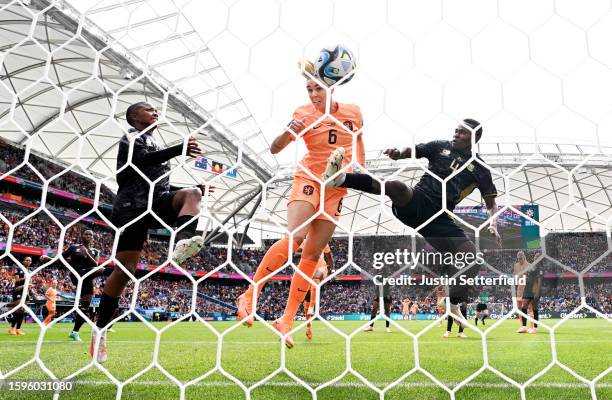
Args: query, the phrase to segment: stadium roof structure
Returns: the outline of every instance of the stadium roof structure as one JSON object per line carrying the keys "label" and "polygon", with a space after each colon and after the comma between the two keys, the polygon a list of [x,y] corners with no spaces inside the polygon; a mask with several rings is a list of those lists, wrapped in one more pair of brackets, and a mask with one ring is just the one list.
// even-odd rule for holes
{"label": "stadium roof structure", "polygon": [[[114,184],[115,162],[118,141],[126,127],[123,114],[129,104],[146,99],[163,108],[158,134],[165,145],[177,144],[186,134],[197,134],[208,159],[226,165],[238,165],[236,177],[192,169],[192,162],[174,170],[171,179],[176,185],[190,185],[203,179],[212,180],[216,190],[209,205],[209,212],[243,229],[251,218],[276,233],[286,220],[286,199],[289,195],[293,166],[279,166],[269,151],[269,145],[248,108],[219,63],[187,19],[175,9],[136,0],[84,10],[77,10],[67,3],[33,0],[27,5],[1,0],[0,5],[0,48],[4,69],[0,76],[0,135],[6,140],[29,148],[38,155],[66,165],[77,164],[112,188]],[[612,182],[611,159],[594,146],[495,142],[479,144],[479,153],[492,169],[495,183],[503,197],[500,203],[514,205],[533,203],[540,205],[540,219],[548,230],[604,230],[612,208]],[[351,192],[345,200],[341,225],[355,233],[406,234],[408,229],[392,217],[388,207],[381,207],[380,197]],[[413,184],[424,172],[424,163],[413,161],[391,162],[379,152],[368,152],[367,169],[381,178],[394,177]],[[482,202],[476,191],[460,205],[476,205]],[[262,182],[269,182],[262,197]]]}
{"label": "stadium roof structure", "polygon": [[[226,166],[239,165],[242,173],[233,179],[223,175],[215,180],[216,194],[214,210],[229,216],[243,200],[255,198],[261,190],[257,182],[270,180],[276,161],[268,151],[269,146],[243,101],[222,69],[205,45],[181,14],[157,15],[164,12],[163,7],[157,7],[151,16],[152,7],[145,2],[133,1],[88,10],[86,16],[65,2],[34,0],[28,3],[0,1],[0,48],[4,69],[0,78],[0,135],[7,141],[30,148],[35,154],[65,165],[78,165],[113,189],[118,142],[127,127],[124,117],[126,106],[145,99],[162,110],[158,132],[164,146],[179,143],[185,135],[196,134],[209,164],[216,162]],[[178,185],[190,185],[212,177],[215,173],[192,170],[191,166],[174,168],[171,180]],[[126,25],[116,25],[125,15],[133,16]],[[177,76],[177,71],[185,71],[185,65],[189,65],[190,74]],[[97,26],[96,21],[100,16],[107,26]]]}

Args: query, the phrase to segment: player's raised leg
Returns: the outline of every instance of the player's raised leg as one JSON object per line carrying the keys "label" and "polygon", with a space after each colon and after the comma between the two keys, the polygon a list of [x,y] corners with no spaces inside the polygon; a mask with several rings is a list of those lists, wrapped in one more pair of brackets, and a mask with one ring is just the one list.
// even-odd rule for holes
{"label": "player's raised leg", "polygon": [[[343,188],[348,188],[372,194],[381,194],[381,184],[370,175],[359,173],[353,173],[339,172],[341,168],[344,152],[337,148],[329,157],[323,179],[326,180],[335,175],[334,179],[327,181],[326,186],[334,188],[342,187]],[[402,182],[398,181],[387,181],[385,184],[385,193],[392,201],[393,205],[400,207],[405,206],[411,202],[413,189]]]}
{"label": "player's raised leg", "polygon": [[201,190],[197,188],[187,188],[177,191],[172,198],[172,208],[178,211],[178,216],[176,219],[174,226],[178,228],[185,226],[176,233],[176,244],[172,259],[178,264],[182,264],[189,258],[197,254],[203,246],[204,241],[202,237],[196,234],[198,219],[196,216],[199,215],[201,199],[203,194]]}

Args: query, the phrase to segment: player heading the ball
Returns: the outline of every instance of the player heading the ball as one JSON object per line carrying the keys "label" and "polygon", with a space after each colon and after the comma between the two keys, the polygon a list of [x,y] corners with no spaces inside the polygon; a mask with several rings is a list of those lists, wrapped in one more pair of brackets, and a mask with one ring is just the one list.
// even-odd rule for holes
{"label": "player heading the ball", "polygon": [[[283,266],[287,261],[290,250],[293,254],[302,243],[308,233],[308,240],[305,242],[298,267],[307,276],[312,278],[323,250],[333,235],[336,226],[334,222],[340,217],[343,197],[348,193],[345,188],[324,188],[315,177],[320,177],[325,170],[329,154],[335,151],[341,152],[342,156],[339,162],[349,163],[353,155],[352,147],[353,135],[357,135],[356,154],[359,163],[364,164],[365,155],[361,129],[364,124],[360,108],[356,105],[336,102],[331,97],[333,90],[323,86],[315,78],[315,66],[310,61],[303,61],[300,66],[307,81],[305,86],[311,102],[296,109],[288,126],[272,143],[271,151],[274,155],[282,150],[299,137],[303,139],[308,151],[300,163],[308,172],[301,168],[296,170],[287,207],[288,230],[293,233],[292,238],[286,236],[276,242],[269,248],[257,269],[253,279],[257,286],[251,285],[245,293],[238,298],[238,306],[237,317],[247,326],[253,326],[253,310],[257,308],[253,298],[258,298],[262,288],[271,274]],[[310,287],[309,283],[300,273],[295,273],[292,278],[288,300],[283,316],[272,324],[274,328],[285,336],[285,345],[290,348],[294,345],[292,337],[286,334],[291,330],[293,320]],[[316,214],[315,219],[305,226],[301,226]],[[324,197],[322,204],[320,194],[323,189]]]}

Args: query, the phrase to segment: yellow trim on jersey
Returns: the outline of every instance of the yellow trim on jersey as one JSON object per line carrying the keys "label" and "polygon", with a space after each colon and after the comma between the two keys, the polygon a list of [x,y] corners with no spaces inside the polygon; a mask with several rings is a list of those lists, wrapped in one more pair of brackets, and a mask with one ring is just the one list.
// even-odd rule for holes
{"label": "yellow trim on jersey", "polygon": [[474,191],[474,190],[477,186],[476,182],[469,185],[469,186],[462,190],[459,196],[459,199],[457,203],[461,202],[461,201]]}

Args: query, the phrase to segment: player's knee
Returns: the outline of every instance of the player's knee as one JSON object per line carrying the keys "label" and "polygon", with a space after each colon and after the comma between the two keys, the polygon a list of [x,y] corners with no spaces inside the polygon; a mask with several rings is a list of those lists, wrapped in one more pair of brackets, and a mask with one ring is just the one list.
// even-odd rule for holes
{"label": "player's knee", "polygon": [[386,181],[385,184],[385,194],[392,199],[394,204],[408,204],[412,197],[412,189],[406,185],[402,182],[398,181]]}
{"label": "player's knee", "polygon": [[[130,280],[130,278],[128,274],[121,268],[117,268],[113,273],[113,279],[115,279],[122,285],[126,285]],[[135,272],[135,268],[130,268],[126,266],[125,268],[128,272],[132,274]]]}
{"label": "player's knee", "polygon": [[302,244],[305,238],[305,235],[301,234],[294,234],[293,239],[294,242],[299,246]]}
{"label": "player's knee", "polygon": [[202,195],[200,189],[196,188],[190,188],[186,189],[182,189],[185,190],[185,201],[191,204],[198,204],[201,200]]}

